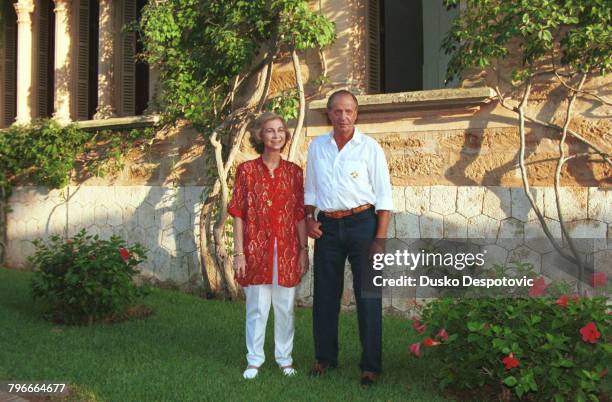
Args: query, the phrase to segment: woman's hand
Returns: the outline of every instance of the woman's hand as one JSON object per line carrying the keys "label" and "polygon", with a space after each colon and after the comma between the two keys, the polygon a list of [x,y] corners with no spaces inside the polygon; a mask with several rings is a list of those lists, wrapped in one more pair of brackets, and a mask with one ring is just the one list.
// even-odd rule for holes
{"label": "woman's hand", "polygon": [[233,268],[235,272],[238,279],[241,279],[245,277],[246,273],[246,261],[244,253],[233,257]]}
{"label": "woman's hand", "polygon": [[300,276],[301,277],[308,271],[309,267],[308,249],[301,249],[299,254],[299,258]]}

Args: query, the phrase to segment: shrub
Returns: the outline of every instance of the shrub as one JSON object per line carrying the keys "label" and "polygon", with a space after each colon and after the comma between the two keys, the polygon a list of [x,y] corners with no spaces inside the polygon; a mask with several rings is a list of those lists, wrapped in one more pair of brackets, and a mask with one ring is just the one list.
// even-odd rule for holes
{"label": "shrub", "polygon": [[145,250],[140,244],[134,244],[128,249],[123,241],[118,236],[113,236],[108,240],[101,239],[97,236],[88,235],[84,229],[75,236],[67,239],[56,235],[52,236],[47,244],[39,240],[34,241],[37,251],[29,259],[35,269],[35,273],[32,284],[34,298],[42,299],[47,303],[50,315],[55,320],[74,324],[87,322],[91,325],[96,320],[122,313],[140,297],[146,293],[146,289],[137,287],[132,280],[137,271],[136,266],[146,260]]}
{"label": "shrub", "polygon": [[504,392],[504,388],[512,390],[518,398],[533,400],[578,401],[590,400],[597,401],[602,391],[602,379],[607,373],[607,357],[612,349],[609,341],[610,331],[610,317],[605,298],[582,298],[564,295],[558,298],[490,298],[438,299],[423,308],[421,319],[413,322],[414,331],[424,336],[424,341],[411,345],[410,350],[415,355],[425,354],[441,363],[441,369],[438,373],[441,387],[449,387],[463,390],[486,386]]}

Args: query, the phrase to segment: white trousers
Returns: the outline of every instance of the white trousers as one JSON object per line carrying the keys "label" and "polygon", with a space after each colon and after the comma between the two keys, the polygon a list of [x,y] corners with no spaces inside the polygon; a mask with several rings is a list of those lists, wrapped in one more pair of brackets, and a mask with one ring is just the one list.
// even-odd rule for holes
{"label": "white trousers", "polygon": [[247,358],[248,365],[259,367],[265,362],[264,346],[267,321],[271,304],[274,310],[274,326],[275,358],[278,365],[283,367],[292,365],[292,354],[294,334],[294,315],[295,287],[287,288],[278,285],[277,245],[275,240],[273,267],[273,283],[264,285],[250,285],[244,289],[246,297],[246,336]]}

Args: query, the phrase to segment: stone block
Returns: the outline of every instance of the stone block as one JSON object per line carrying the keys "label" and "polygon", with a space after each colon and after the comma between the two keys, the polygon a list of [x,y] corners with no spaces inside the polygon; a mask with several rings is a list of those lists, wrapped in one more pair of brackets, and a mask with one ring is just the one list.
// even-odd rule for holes
{"label": "stone block", "polygon": [[418,216],[422,214],[429,210],[430,196],[430,187],[426,186],[408,186],[405,190],[406,207],[406,211]]}
{"label": "stone block", "polygon": [[542,255],[542,269],[541,273],[552,281],[567,281],[573,283],[577,282],[579,275],[579,267],[561,256],[556,250]]}
{"label": "stone block", "polygon": [[429,210],[437,213],[441,215],[449,215],[455,212],[456,208],[457,194],[457,187],[453,186],[432,186],[430,192],[430,205]]}
{"label": "stone block", "polygon": [[192,226],[191,216],[188,210],[183,206],[177,210],[174,214],[174,227],[177,232],[180,233],[187,230],[191,228]]}
{"label": "stone block", "polygon": [[156,226],[162,229],[168,229],[173,227],[175,223],[175,215],[173,211],[166,208],[162,209],[156,209],[154,217]]}
{"label": "stone block", "polygon": [[457,212],[467,218],[471,218],[482,213],[483,202],[485,189],[484,187],[468,186],[457,187]]}
{"label": "stone block", "polygon": [[502,220],[511,217],[511,197],[509,188],[499,187],[487,187],[484,193],[482,213],[487,216],[498,220]]}
{"label": "stone block", "polygon": [[[531,221],[524,224],[524,233],[525,245],[529,246],[532,249],[542,253],[546,253],[552,251],[554,248],[549,240],[546,236],[540,222],[536,220],[537,221]],[[551,219],[545,218],[546,224],[551,234],[558,244],[562,245],[562,235],[559,222]]]}
{"label": "stone block", "polygon": [[113,206],[109,208],[107,212],[108,214],[107,223],[112,226],[115,227],[119,226],[123,224],[123,213],[121,209],[118,205],[114,204],[113,205]]}
{"label": "stone block", "polygon": [[128,193],[127,199],[125,200],[128,205],[136,209],[140,207],[145,201],[150,190],[149,186],[130,186],[125,188]]}
{"label": "stone block", "polygon": [[443,238],[444,234],[443,226],[443,217],[437,213],[429,211],[425,213],[419,217],[419,226],[421,238],[429,238],[436,239]]}
{"label": "stone block", "polygon": [[508,257],[508,263],[528,263],[532,265],[534,272],[539,273],[541,272],[542,260],[541,255],[537,252],[526,246],[521,246],[511,252]]}
{"label": "stone block", "polygon": [[503,266],[505,266],[507,262],[508,256],[508,251],[504,248],[498,245],[489,244],[482,247],[482,251],[484,254],[484,262],[483,268],[488,269],[492,268],[496,264]]}
{"label": "stone block", "polygon": [[103,225],[107,223],[108,217],[108,209],[106,205],[102,204],[97,204],[94,208],[94,223],[97,225]]}
{"label": "stone block", "polygon": [[485,215],[479,215],[468,219],[468,236],[474,243],[481,244],[495,244],[499,230],[500,222],[497,220]]}
{"label": "stone block", "polygon": [[136,212],[137,222],[139,227],[146,229],[151,228],[155,226],[155,220],[154,218],[155,214],[155,210],[149,203],[144,203],[138,207],[137,206]]}
{"label": "stone block", "polygon": [[411,213],[402,213],[398,214],[395,214],[395,220],[396,238],[401,239],[420,238],[419,217]]}
{"label": "stone block", "polygon": [[[562,187],[559,189],[561,205],[561,209],[564,221],[569,222],[579,220],[587,219],[588,211],[588,189],[579,187]],[[545,216],[552,219],[559,220],[556,204],[556,200],[554,188],[550,187],[551,188],[545,188],[544,195],[544,210]]]}
{"label": "stone block", "polygon": [[161,201],[164,196],[165,192],[164,188],[160,186],[150,186],[149,188],[148,186],[148,191],[145,198],[145,203],[155,208]]}
{"label": "stone block", "polygon": [[508,218],[500,222],[500,227],[497,239],[497,244],[507,250],[512,250],[524,243],[524,233],[525,231],[523,222],[515,218]]}
{"label": "stone block", "polygon": [[395,238],[396,233],[395,226],[395,213],[393,213],[390,215],[389,222],[387,229],[387,239],[390,239]]}
{"label": "stone block", "polygon": [[607,249],[607,235],[608,229],[606,224],[597,220],[584,220],[580,221],[575,221],[566,223],[566,228],[570,236],[574,241],[574,243],[579,251],[587,253]]}
{"label": "stone block", "polygon": [[444,226],[444,238],[467,238],[467,219],[462,215],[458,213],[454,213],[449,215],[444,216],[443,222]]}
{"label": "stone block", "polygon": [[164,229],[161,233],[160,239],[160,243],[167,252],[171,255],[176,255],[177,251],[177,234],[172,227],[167,229]]}
{"label": "stone block", "polygon": [[[523,222],[537,220],[537,216],[532,207],[525,193],[524,189],[522,187],[518,188],[510,188],[511,196],[511,203],[512,217]],[[539,188],[531,188],[530,193],[534,200],[535,204],[542,213],[544,212],[544,190]]]}
{"label": "stone block", "polygon": [[406,210],[405,187],[397,186],[393,186],[392,189],[393,206],[395,212],[405,212]]}
{"label": "stone block", "polygon": [[612,223],[612,191],[608,189],[592,188],[588,188],[588,215],[589,219],[597,220],[608,224]]}
{"label": "stone block", "polygon": [[193,233],[190,231],[184,231],[178,235],[178,240],[181,252],[189,253],[195,251],[196,251],[196,244],[194,240]]}

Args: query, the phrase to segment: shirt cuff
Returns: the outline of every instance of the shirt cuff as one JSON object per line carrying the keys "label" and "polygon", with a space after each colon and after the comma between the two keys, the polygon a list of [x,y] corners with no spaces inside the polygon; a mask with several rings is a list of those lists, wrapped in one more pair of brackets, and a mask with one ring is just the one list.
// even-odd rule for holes
{"label": "shirt cuff", "polygon": [[387,210],[391,212],[393,212],[394,208],[393,207],[393,202],[391,197],[386,197],[379,199],[375,204],[375,211],[382,210]]}
{"label": "shirt cuff", "polygon": [[234,207],[230,207],[229,209],[228,207],[228,212],[232,217],[236,217],[243,218],[242,213],[239,209]]}
{"label": "shirt cuff", "polygon": [[316,195],[313,193],[305,193],[304,196],[304,204],[307,205],[316,206],[315,201],[316,203]]}

